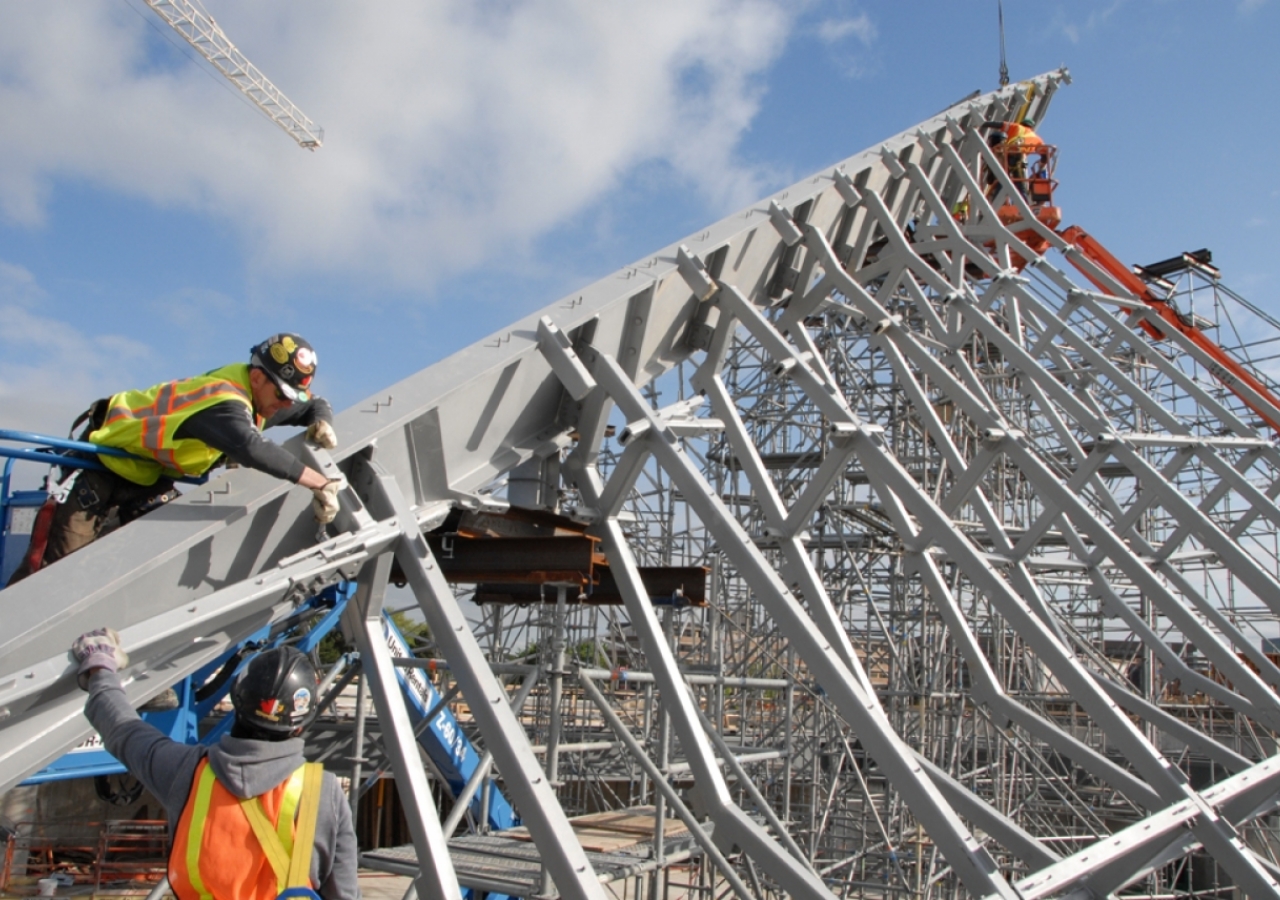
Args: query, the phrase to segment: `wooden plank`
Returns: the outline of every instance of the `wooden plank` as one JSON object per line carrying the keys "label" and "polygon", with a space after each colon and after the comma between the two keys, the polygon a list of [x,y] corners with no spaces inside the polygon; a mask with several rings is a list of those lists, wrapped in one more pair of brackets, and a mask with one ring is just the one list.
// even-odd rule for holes
{"label": "wooden plank", "polygon": [[[575,828],[580,824],[587,825],[596,828],[646,836],[653,836],[655,829],[653,807],[639,807],[630,809],[604,812],[577,817],[570,821]],[[667,818],[664,824],[664,834],[669,836],[685,833],[687,829],[683,822],[676,819]]]}
{"label": "wooden plank", "polygon": [[[570,818],[570,824],[584,850],[605,853],[638,844],[653,837],[655,828],[654,807],[638,807],[632,809],[609,811]],[[664,822],[664,835],[669,838],[677,837],[688,833],[684,823],[676,819],[666,818]],[[527,828],[520,827],[504,831],[495,836],[521,842],[532,841]]]}
{"label": "wooden plank", "polygon": [[581,825],[570,820],[575,834],[584,850],[599,852],[609,852],[636,845],[642,841],[642,836]]}

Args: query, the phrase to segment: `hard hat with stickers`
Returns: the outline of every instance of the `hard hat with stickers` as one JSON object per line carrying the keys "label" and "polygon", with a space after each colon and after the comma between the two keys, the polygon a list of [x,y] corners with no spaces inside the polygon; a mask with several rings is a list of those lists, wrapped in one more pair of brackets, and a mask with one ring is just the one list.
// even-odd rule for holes
{"label": "hard hat with stickers", "polygon": [[318,361],[314,348],[301,336],[290,333],[278,333],[252,348],[250,365],[262,369],[274,382],[283,397],[293,401],[304,402],[310,399],[310,385],[315,373]]}
{"label": "hard hat with stickers", "polygon": [[316,716],[315,693],[319,687],[317,673],[308,656],[290,645],[264,650],[252,658],[240,674],[231,692],[233,705],[240,720],[251,729],[270,734],[286,736],[311,723]]}

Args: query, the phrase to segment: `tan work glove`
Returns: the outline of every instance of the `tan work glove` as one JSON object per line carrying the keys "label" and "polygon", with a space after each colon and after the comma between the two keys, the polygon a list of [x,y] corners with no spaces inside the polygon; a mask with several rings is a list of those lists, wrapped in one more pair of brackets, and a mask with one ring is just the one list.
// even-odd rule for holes
{"label": "tan work glove", "polygon": [[87,690],[89,675],[93,669],[100,668],[115,672],[128,665],[128,655],[122,648],[119,634],[111,628],[101,628],[83,634],[73,642],[72,653],[79,664],[77,680],[81,689]]}
{"label": "tan work glove", "polygon": [[319,447],[330,450],[336,448],[337,444],[336,433],[328,421],[318,420],[310,425],[306,432],[306,439]]}
{"label": "tan work glove", "polygon": [[323,525],[332,522],[335,518],[340,508],[338,494],[346,485],[345,479],[331,479],[321,488],[313,490],[313,511],[316,522]]}

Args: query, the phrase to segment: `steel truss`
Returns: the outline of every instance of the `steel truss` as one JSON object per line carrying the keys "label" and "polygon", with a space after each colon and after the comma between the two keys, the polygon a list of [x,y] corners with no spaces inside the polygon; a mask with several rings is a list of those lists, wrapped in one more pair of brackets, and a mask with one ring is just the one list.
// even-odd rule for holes
{"label": "steel truss", "polygon": [[[421,897],[456,897],[460,884],[527,895],[674,897],[989,896],[1278,896],[1274,810],[1280,800],[1280,674],[1268,644],[1280,619],[1280,451],[1195,345],[1177,335],[1153,339],[1158,318],[1095,267],[1112,294],[1082,289],[1026,243],[1035,236],[1063,257],[1080,253],[1040,223],[976,130],[984,120],[1044,115],[1065,71],[970,101],[606,279],[340,416],[341,451],[296,450],[349,481],[335,535],[312,547],[304,495],[250,472],[234,472],[0,595],[12,636],[0,645],[0,753],[7,785],[84,735],[65,657],[48,654],[100,619],[120,627],[134,656],[130,694],[141,700],[327,582],[352,578],[360,585],[343,624],[358,646],[415,841],[407,865]],[[428,621],[442,684],[535,840],[542,878],[472,880],[450,859],[462,846],[460,814],[441,822],[395,682],[379,619],[394,566]],[[457,509],[498,517],[510,506],[568,515],[601,542],[624,605],[594,605],[564,586],[547,586],[541,603],[470,605],[471,588],[450,584],[424,535]],[[585,849],[571,817],[645,806],[660,824],[634,866]],[[641,566],[707,566],[708,604],[650,595]],[[1212,279],[1193,313],[1220,323],[1249,310]],[[1022,218],[1004,225],[996,211],[1007,201]],[[691,840],[667,839],[678,820]]]}

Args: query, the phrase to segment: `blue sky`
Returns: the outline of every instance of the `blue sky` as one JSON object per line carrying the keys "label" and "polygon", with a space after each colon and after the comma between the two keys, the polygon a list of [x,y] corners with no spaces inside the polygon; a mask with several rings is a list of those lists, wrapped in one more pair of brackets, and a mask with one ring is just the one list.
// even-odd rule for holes
{"label": "blue sky", "polygon": [[[277,330],[298,330],[319,348],[321,391],[342,409],[527,314],[778,189],[927,118],[973,90],[997,87],[996,1],[649,0],[642,4],[583,0],[342,3],[205,0],[205,5],[241,50],[327,133],[324,148],[308,154],[228,89],[137,0],[5,0],[0,13],[0,426],[63,433],[74,415],[96,397],[209,369],[244,357],[250,344]],[[1075,82],[1061,91],[1039,133],[1061,147],[1059,202],[1066,222],[1082,224],[1127,262],[1148,262],[1207,245],[1232,288],[1280,315],[1280,179],[1277,175],[1280,0],[1006,0],[1008,62],[1014,80],[1067,65]]]}

